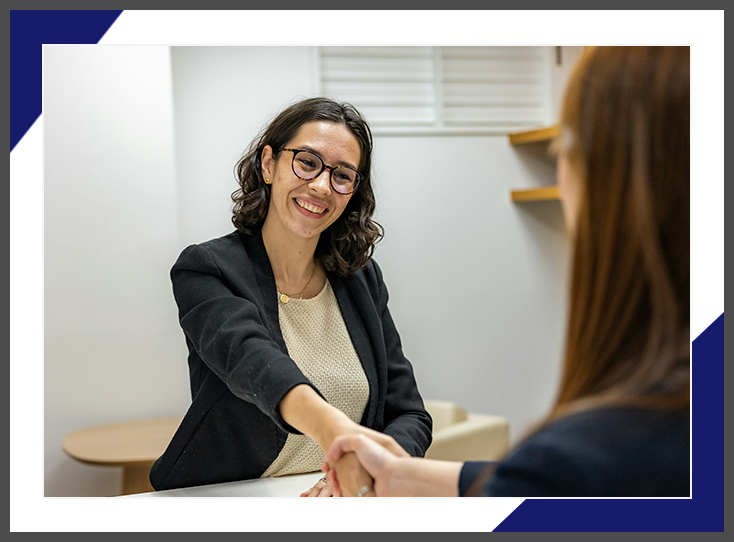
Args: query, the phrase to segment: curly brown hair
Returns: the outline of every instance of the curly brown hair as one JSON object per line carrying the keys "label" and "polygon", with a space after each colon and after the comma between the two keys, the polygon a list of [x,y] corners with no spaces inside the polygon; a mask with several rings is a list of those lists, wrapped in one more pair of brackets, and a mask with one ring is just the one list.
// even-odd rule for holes
{"label": "curly brown hair", "polygon": [[261,158],[264,147],[268,144],[273,150],[273,154],[276,159],[283,147],[294,138],[304,124],[316,121],[326,121],[344,125],[354,136],[360,147],[360,163],[358,169],[361,181],[341,216],[320,236],[315,255],[316,260],[328,271],[341,276],[348,276],[362,267],[370,260],[376,244],[383,236],[383,227],[372,219],[375,208],[375,199],[371,183],[372,134],[366,121],[355,107],[347,103],[339,103],[324,96],[300,101],[284,109],[251,143],[235,167],[235,175],[238,180],[239,188],[232,193],[233,207],[232,222],[237,229],[246,234],[252,234],[254,229],[261,227],[267,215],[272,187],[264,182],[261,169]]}

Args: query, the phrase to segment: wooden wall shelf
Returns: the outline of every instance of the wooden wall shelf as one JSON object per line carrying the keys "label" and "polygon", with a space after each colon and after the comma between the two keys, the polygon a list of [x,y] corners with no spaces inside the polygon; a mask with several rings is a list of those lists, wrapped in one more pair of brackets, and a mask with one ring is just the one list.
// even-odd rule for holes
{"label": "wooden wall shelf", "polygon": [[559,129],[558,125],[553,125],[551,126],[528,131],[513,133],[508,135],[510,144],[514,145],[537,142],[548,142],[558,135]]}
{"label": "wooden wall shelf", "polygon": [[558,200],[560,199],[558,186],[551,186],[547,187],[532,189],[516,190],[512,190],[510,194],[513,202],[545,201]]}
{"label": "wooden wall shelf", "polygon": [[[559,125],[553,125],[543,128],[510,134],[508,136],[510,144],[515,145],[519,145],[529,143],[548,143],[557,136],[559,129]],[[512,190],[510,194],[512,202],[550,201],[555,200],[560,200],[558,186],[547,186],[538,188],[517,190]]]}

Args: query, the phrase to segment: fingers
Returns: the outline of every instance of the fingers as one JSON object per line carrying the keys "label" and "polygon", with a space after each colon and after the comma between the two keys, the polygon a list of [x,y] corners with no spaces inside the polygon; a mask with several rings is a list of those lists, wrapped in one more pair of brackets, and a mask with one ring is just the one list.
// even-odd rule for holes
{"label": "fingers", "polygon": [[327,482],[332,488],[333,496],[337,497],[341,496],[340,488],[335,472],[331,467],[328,462],[324,461],[321,466],[321,471],[325,473],[325,477],[327,478]]}
{"label": "fingers", "polygon": [[359,430],[353,434],[360,434],[379,444],[398,457],[411,457],[397,442],[393,437],[366,427],[359,426]]}
{"label": "fingers", "polygon": [[375,432],[377,434],[373,438],[376,442],[384,447],[391,452],[399,457],[410,457],[407,451],[402,448],[393,437],[381,433]]}
{"label": "fingers", "polygon": [[311,496],[320,497],[331,497],[335,496],[333,488],[330,484],[326,483],[317,494]]}
{"label": "fingers", "polygon": [[[376,488],[376,495],[390,495],[389,482],[392,473],[398,466],[398,462],[403,460],[405,452],[398,454],[383,446],[376,440],[360,432],[360,434],[344,435],[336,438],[325,454],[325,461],[332,470],[328,472],[337,479],[333,483],[336,493],[345,496],[357,496],[363,488],[362,495],[371,495],[367,490]],[[388,437],[385,441],[399,447],[393,438]]]}
{"label": "fingers", "polygon": [[[333,433],[334,439],[344,435],[356,435],[361,434],[376,442],[391,452],[399,457],[411,457],[397,442],[393,437],[350,421],[345,425],[340,425]],[[333,443],[333,439],[327,442]]]}
{"label": "fingers", "polygon": [[363,435],[356,434],[352,435],[345,435],[338,437],[333,441],[331,446],[327,451],[325,455],[325,461],[331,465],[343,456],[346,452],[352,452],[355,450],[356,442],[361,438],[365,438],[361,436]]}
{"label": "fingers", "polygon": [[351,453],[345,453],[341,458],[336,460],[331,463],[339,485],[339,493],[343,496],[357,496],[361,488],[367,487],[371,488],[373,483],[372,477],[369,474],[361,465],[355,454]]}
{"label": "fingers", "polygon": [[336,477],[336,473],[332,469],[328,476],[329,482],[335,492],[335,496],[340,497],[342,496],[341,487]]}
{"label": "fingers", "polygon": [[335,495],[332,485],[328,483],[328,478],[324,477],[317,482],[310,490],[305,491],[300,494],[300,497],[330,497]]}

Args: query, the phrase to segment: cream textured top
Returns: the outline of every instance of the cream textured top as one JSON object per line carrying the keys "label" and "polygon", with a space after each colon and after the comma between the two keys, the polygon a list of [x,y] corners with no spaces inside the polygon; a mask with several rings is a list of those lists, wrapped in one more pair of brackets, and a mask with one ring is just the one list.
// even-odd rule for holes
{"label": "cream textured top", "polygon": [[[345,413],[353,422],[360,423],[369,397],[369,384],[346,327],[335,296],[328,280],[318,295],[310,299],[290,299],[286,305],[278,301],[280,328],[290,356],[305,375],[321,393],[329,403]],[[324,459],[324,453],[315,441],[304,435],[288,434],[286,442],[278,456],[261,477],[281,476],[291,474],[319,471]]]}

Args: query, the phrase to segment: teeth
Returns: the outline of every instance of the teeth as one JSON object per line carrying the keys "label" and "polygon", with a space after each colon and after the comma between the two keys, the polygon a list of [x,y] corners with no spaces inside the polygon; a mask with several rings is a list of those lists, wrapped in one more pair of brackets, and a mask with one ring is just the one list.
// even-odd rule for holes
{"label": "teeth", "polygon": [[324,208],[322,208],[314,206],[306,202],[303,202],[297,199],[296,200],[297,204],[303,208],[312,212],[320,214],[325,212],[327,210]]}

